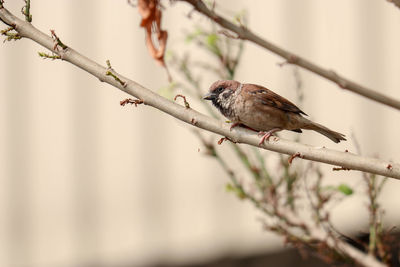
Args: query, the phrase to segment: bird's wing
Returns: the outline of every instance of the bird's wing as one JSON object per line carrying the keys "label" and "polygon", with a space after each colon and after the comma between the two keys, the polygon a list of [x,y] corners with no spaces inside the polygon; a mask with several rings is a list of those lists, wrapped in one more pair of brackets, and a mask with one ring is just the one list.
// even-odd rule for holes
{"label": "bird's wing", "polygon": [[258,85],[252,84],[246,84],[245,89],[246,93],[254,97],[263,104],[272,107],[288,112],[292,112],[294,113],[307,115],[306,113],[301,110],[295,105],[291,102],[285,98],[264,87]]}

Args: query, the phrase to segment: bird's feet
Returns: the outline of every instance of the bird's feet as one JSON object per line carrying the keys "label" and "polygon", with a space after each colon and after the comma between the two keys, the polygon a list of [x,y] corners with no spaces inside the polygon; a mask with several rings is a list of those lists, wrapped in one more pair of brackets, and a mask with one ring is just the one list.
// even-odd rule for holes
{"label": "bird's feet", "polygon": [[233,123],[230,128],[230,131],[232,131],[232,129],[238,126],[241,126],[242,124],[237,122],[235,123]]}
{"label": "bird's feet", "polygon": [[262,134],[262,137],[259,143],[259,145],[261,145],[266,141],[264,140],[269,140],[269,139],[272,135],[274,133],[281,130],[280,128],[275,128],[270,130],[266,132],[264,132],[260,131],[258,134],[260,137]]}

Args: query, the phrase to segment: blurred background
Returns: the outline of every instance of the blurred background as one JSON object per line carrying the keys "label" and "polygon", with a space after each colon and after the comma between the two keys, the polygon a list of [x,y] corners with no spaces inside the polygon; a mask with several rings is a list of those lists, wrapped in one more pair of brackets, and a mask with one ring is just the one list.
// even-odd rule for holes
{"label": "blurred background", "polygon": [[[46,50],[29,40],[1,43],[0,57],[0,266],[138,266],[207,264],[228,257],[241,258],[278,253],[283,248],[281,238],[264,231],[259,219],[262,215],[248,202],[239,200],[234,194],[226,192],[227,176],[215,159],[208,157],[201,142],[188,126],[148,106],[120,107],[119,102],[129,96],[65,62],[40,59],[37,52]],[[325,1],[313,0],[255,0],[251,1],[223,0],[217,2],[216,10],[229,18],[246,11],[248,28],[280,46],[375,90],[400,99],[400,71],[400,9],[384,0]],[[314,120],[348,136],[348,142],[334,144],[322,136],[311,132],[302,133],[300,142],[342,150],[355,151],[353,136],[357,138],[363,154],[400,162],[400,112],[341,89],[330,82],[304,70],[297,70],[292,66],[278,66],[282,59],[250,43],[245,43],[242,58],[237,69],[236,79],[265,86],[295,102]],[[168,83],[166,72],[148,54],[138,11],[124,0],[33,0],[31,10],[34,26],[45,32],[54,29],[63,42],[102,65],[108,59],[117,71],[146,87],[164,93]],[[207,60],[206,56],[184,39],[198,25],[212,29],[208,20],[193,12],[186,3],[163,1],[163,28],[169,32],[167,51],[181,57],[186,53],[192,58]],[[364,185],[358,172],[331,172],[332,167],[321,165],[327,179],[335,183],[344,181],[352,186],[356,193],[336,205],[333,211],[333,222],[344,233],[356,233],[367,230],[368,220]],[[379,200],[385,210],[384,226],[390,228],[400,225],[399,199],[400,182],[388,181]],[[23,1],[6,0],[5,7],[19,16]],[[304,98],[298,103],[294,70],[301,79]],[[205,92],[217,76],[202,75],[201,88]],[[206,112],[202,104],[188,96],[191,107]],[[283,132],[282,138],[295,139],[297,134]],[[221,137],[209,134],[208,139],[215,142]],[[265,157],[274,157],[276,153],[263,151]],[[173,79],[178,79],[178,74],[170,66]],[[220,149],[229,153],[224,143]],[[174,94],[183,92],[178,87]],[[240,172],[233,163],[233,170]]]}

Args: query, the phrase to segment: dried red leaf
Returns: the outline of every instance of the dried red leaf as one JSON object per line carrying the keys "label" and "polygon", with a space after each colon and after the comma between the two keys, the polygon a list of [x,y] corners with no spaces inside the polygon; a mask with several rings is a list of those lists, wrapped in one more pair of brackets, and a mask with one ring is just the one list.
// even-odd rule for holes
{"label": "dried red leaf", "polygon": [[[142,18],[140,25],[141,27],[145,28],[146,36],[146,44],[148,48],[150,54],[161,66],[165,67],[165,63],[164,58],[166,46],[168,35],[167,31],[161,30],[161,21],[162,13],[160,7],[159,0],[138,0],[138,10]],[[154,42],[156,38],[158,42],[157,46]],[[154,36],[155,38],[151,38]]]}

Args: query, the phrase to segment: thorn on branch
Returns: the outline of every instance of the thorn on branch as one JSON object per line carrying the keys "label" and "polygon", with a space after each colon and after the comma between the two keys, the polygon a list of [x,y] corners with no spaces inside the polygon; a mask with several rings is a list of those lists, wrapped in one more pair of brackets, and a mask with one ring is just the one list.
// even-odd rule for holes
{"label": "thorn on branch", "polygon": [[287,59],[283,62],[279,63],[276,64],[280,67],[282,67],[286,65],[293,64],[297,64],[299,60],[299,57],[295,55],[291,54],[292,55],[289,55]]}
{"label": "thorn on branch", "polygon": [[7,36],[6,37],[6,39],[4,39],[3,43],[7,41],[16,40],[18,40],[22,38],[20,34],[18,32],[14,33],[9,31],[15,30],[15,26],[13,26],[0,31],[1,35]]}
{"label": "thorn on branch", "polygon": [[294,154],[289,157],[288,162],[290,164],[292,164],[292,162],[295,158],[299,157],[300,158],[304,158],[304,156],[300,155],[302,154],[298,152]]}
{"label": "thorn on branch", "polygon": [[189,103],[187,101],[185,96],[180,94],[179,94],[174,97],[174,101],[177,101],[175,100],[179,97],[183,98],[185,107],[187,109],[191,108],[190,107]]}
{"label": "thorn on branch", "polygon": [[217,22],[221,20],[221,18],[217,15],[215,11],[216,5],[216,1],[214,1],[216,0],[212,1],[210,11],[212,14],[212,16],[213,20]]}
{"label": "thorn on branch", "polygon": [[136,107],[141,104],[144,104],[144,101],[140,99],[135,99],[127,98],[127,99],[120,101],[120,105],[123,106],[125,106],[127,104],[135,105],[135,107]]}
{"label": "thorn on branch", "polygon": [[339,171],[343,170],[346,171],[350,171],[351,169],[350,168],[342,167],[333,167],[332,170],[335,171]]}
{"label": "thorn on branch", "polygon": [[65,50],[69,47],[67,46],[61,42],[61,41],[58,37],[55,32],[55,30],[50,30],[52,38],[53,38],[54,44],[53,50],[56,51],[61,51],[57,48],[60,47],[61,47],[61,50]]}
{"label": "thorn on branch", "polygon": [[386,168],[389,170],[392,170],[393,168],[394,167],[390,164],[388,164]]}
{"label": "thorn on branch", "polygon": [[332,80],[337,83],[340,88],[344,89],[348,88],[348,83],[335,72],[336,71],[330,70],[332,71],[329,71],[332,77]]}
{"label": "thorn on branch", "polygon": [[192,14],[196,11],[195,8],[192,8],[187,15],[186,15],[188,19],[191,19],[192,18]]}
{"label": "thorn on branch", "polygon": [[212,1],[211,11],[214,13],[215,13],[216,3],[216,1],[214,1],[216,0]]}
{"label": "thorn on branch", "polygon": [[32,22],[32,15],[30,13],[30,0],[24,0],[25,2],[25,6],[22,7],[21,12],[25,17],[25,20],[30,23]]}
{"label": "thorn on branch", "polygon": [[53,55],[50,55],[44,52],[38,52],[38,55],[44,59],[53,59],[51,60],[61,59],[61,56],[57,55],[53,53]]}
{"label": "thorn on branch", "polygon": [[197,125],[197,120],[194,118],[191,119],[191,124],[195,126]]}
{"label": "thorn on branch", "polygon": [[221,30],[219,30],[218,33],[222,34],[229,38],[234,39],[242,39],[239,34],[236,33],[236,35],[233,34],[227,30],[223,29]]}
{"label": "thorn on branch", "polygon": [[126,89],[127,83],[121,80],[118,76],[113,73],[114,70],[113,69],[111,66],[110,60],[106,60],[107,68],[107,70],[105,74],[108,76],[110,76],[114,78],[115,80],[121,84],[124,89],[125,87]]}

